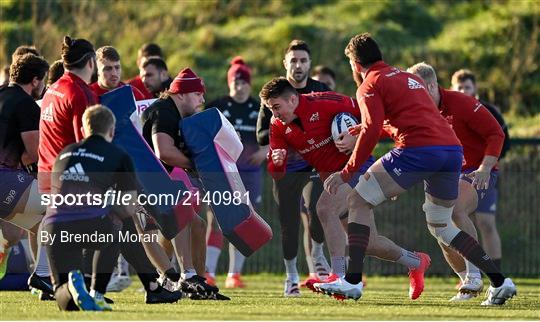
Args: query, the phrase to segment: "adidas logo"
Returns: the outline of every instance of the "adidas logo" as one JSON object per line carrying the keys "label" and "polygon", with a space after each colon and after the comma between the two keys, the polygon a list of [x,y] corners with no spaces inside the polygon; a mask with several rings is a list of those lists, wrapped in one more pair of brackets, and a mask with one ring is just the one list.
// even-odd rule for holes
{"label": "adidas logo", "polygon": [[81,163],[78,163],[64,171],[62,175],[60,177],[60,181],[72,181],[89,182],[89,177],[86,175]]}
{"label": "adidas logo", "polygon": [[409,77],[408,80],[408,85],[409,89],[424,89],[424,86],[422,84],[415,80]]}
{"label": "adidas logo", "polygon": [[44,107],[46,108],[42,111],[41,118],[42,119],[45,121],[53,122],[53,108],[52,103],[48,105],[50,106]]}
{"label": "adidas logo", "polygon": [[286,134],[288,134],[292,132],[291,128],[289,127],[287,127],[285,133]]}
{"label": "adidas logo", "polygon": [[313,114],[312,114],[309,120],[310,122],[314,122],[319,120],[319,113],[317,112]]}

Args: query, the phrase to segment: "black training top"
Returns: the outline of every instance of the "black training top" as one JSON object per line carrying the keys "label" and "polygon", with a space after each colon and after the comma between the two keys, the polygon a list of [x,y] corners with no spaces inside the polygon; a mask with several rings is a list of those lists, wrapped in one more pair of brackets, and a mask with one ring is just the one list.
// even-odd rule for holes
{"label": "black training top", "polygon": [[[180,132],[179,124],[182,118],[174,102],[171,97],[164,99],[158,99],[145,110],[143,112],[141,116],[143,137],[152,149],[155,150],[152,140],[152,134],[164,133],[170,136],[174,141],[174,145],[183,151],[185,145]],[[173,167],[162,162],[168,173],[172,171]]]}
{"label": "black training top", "polygon": [[227,95],[220,98],[206,105],[208,107],[217,107],[231,123],[240,134],[241,140],[244,148],[239,158],[236,163],[239,170],[242,171],[256,171],[260,169],[260,165],[254,165],[249,162],[251,156],[260,149],[256,139],[256,126],[259,112],[260,102],[251,96],[243,103],[238,103],[231,97]]}
{"label": "black training top", "polygon": [[[78,204],[70,204],[72,197],[66,198],[64,203],[56,208],[48,207],[45,219],[47,224],[54,222],[62,222],[89,219],[103,216],[109,213],[110,208],[103,206],[104,201],[113,201],[113,193],[106,194],[106,190],[113,189],[115,196],[121,196],[121,192],[132,191],[138,191],[140,187],[137,178],[133,162],[131,158],[123,149],[106,141],[101,135],[93,135],[77,143],[70,144],[60,152],[55,161],[51,178],[51,194],[57,194],[64,197],[71,195],[82,199],[76,199]],[[118,202],[114,201],[113,205],[120,206]],[[89,200],[86,195],[91,193]]]}
{"label": "black training top", "polygon": [[19,85],[14,84],[0,89],[0,169],[7,168],[11,169],[20,168],[21,155],[25,150],[21,135],[22,132],[35,131],[39,129],[40,109],[32,97],[25,92]]}

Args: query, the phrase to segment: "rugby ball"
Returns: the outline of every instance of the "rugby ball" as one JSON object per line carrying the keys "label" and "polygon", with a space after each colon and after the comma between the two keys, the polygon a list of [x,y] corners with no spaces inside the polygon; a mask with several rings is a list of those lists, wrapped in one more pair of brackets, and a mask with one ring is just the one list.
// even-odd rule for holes
{"label": "rugby ball", "polygon": [[334,118],[332,122],[331,129],[331,133],[334,141],[338,140],[340,134],[345,131],[348,131],[349,128],[359,124],[357,119],[351,114],[346,112],[338,113]]}

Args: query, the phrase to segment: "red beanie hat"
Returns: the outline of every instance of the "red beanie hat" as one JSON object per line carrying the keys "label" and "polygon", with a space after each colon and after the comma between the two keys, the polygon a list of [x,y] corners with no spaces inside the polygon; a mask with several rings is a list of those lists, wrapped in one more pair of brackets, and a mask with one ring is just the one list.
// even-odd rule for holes
{"label": "red beanie hat", "polygon": [[248,65],[246,65],[241,56],[235,56],[231,61],[231,66],[228,71],[227,76],[228,84],[237,79],[241,79],[251,85],[251,71]]}
{"label": "red beanie hat", "polygon": [[184,94],[194,92],[200,92],[205,93],[205,88],[203,80],[196,75],[190,68],[185,68],[179,72],[179,73],[174,79],[169,88],[169,92],[175,94]]}

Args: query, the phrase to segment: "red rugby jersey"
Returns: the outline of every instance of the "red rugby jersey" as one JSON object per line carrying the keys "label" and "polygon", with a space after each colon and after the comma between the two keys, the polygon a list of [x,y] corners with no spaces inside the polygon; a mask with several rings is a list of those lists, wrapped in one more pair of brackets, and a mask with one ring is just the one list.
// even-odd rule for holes
{"label": "red rugby jersey", "polygon": [[39,129],[39,153],[38,170],[42,174],[38,183],[41,192],[50,192],[50,176],[56,157],[63,148],[72,143],[79,141],[83,139],[82,126],[82,116],[86,108],[97,103],[97,98],[87,84],[80,78],[74,74],[67,72],[47,90],[42,101],[40,122]]}
{"label": "red rugby jersey", "polygon": [[488,110],[476,99],[459,92],[439,88],[441,99],[439,105],[439,109],[442,116],[446,119],[453,129],[462,145],[464,153],[463,170],[474,169],[478,168],[486,155],[499,157],[504,141],[505,136],[498,122]]}
{"label": "red rugby jersey", "polygon": [[[91,89],[95,94],[98,97],[110,91],[111,90],[100,87],[98,83],[96,82],[95,82],[89,85]],[[131,88],[134,95],[136,101],[142,100],[146,99],[143,93],[137,88],[132,85],[131,84]],[[121,81],[117,87],[118,88],[125,85],[127,85]]]}
{"label": "red rugby jersey", "polygon": [[357,171],[368,158],[378,141],[380,136],[381,129],[387,132],[394,141],[397,148],[432,146],[460,146],[459,141],[449,125],[437,110],[433,101],[424,87],[423,81],[415,75],[402,71],[383,62],[379,61],[370,67],[363,82],[357,91],[357,98],[362,118],[362,124],[358,126],[360,134],[353,152],[347,164],[341,173],[343,180],[348,181],[353,173]]}
{"label": "red rugby jersey", "polygon": [[127,81],[127,84],[132,85],[130,86],[137,88],[143,95],[145,100],[146,99],[150,99],[154,98],[153,94],[148,91],[144,85],[140,76],[137,76]]}
{"label": "red rugby jersey", "polygon": [[[334,143],[331,132],[331,125],[335,115],[341,112],[347,112],[352,114],[360,120],[360,113],[357,103],[353,98],[333,92],[322,92],[299,95],[299,104],[294,113],[299,117],[288,125],[277,119],[272,117],[270,128],[270,153],[276,149],[286,149],[291,148],[298,152],[320,174],[322,181],[330,174],[340,170],[349,158],[346,154],[339,152]],[[279,179],[286,173],[286,160],[279,168],[270,159],[267,166],[269,172],[274,178]]]}

